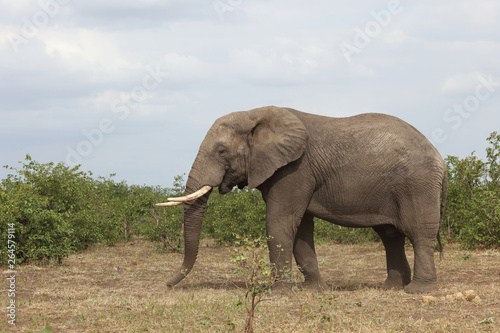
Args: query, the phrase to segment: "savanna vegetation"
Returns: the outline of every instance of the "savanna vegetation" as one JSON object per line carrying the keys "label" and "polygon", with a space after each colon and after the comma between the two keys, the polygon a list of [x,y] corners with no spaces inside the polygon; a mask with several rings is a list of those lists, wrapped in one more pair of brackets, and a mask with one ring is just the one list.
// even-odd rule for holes
{"label": "savanna vegetation", "polygon": [[[496,250],[461,250],[457,244],[448,244],[443,261],[436,260],[440,289],[429,295],[410,295],[401,290],[383,290],[381,286],[386,276],[384,248],[374,241],[361,244],[319,244],[317,250],[321,272],[332,289],[323,293],[307,290],[289,292],[284,295],[266,292],[272,281],[264,274],[269,266],[265,263],[259,268],[254,265],[267,257],[266,249],[235,246],[220,247],[207,240],[203,241],[198,260],[193,270],[179,286],[168,288],[166,282],[182,260],[182,254],[154,252],[155,242],[136,240],[109,246],[103,243],[92,245],[84,251],[70,255],[61,265],[55,261],[19,266],[16,283],[18,288],[16,326],[7,324],[6,308],[7,292],[0,293],[0,332],[50,333],[66,332],[241,332],[248,326],[254,300],[253,332],[364,332],[368,333],[377,332],[498,332],[500,328],[500,266],[500,252]],[[408,260],[413,261],[413,251],[408,251]],[[5,290],[5,284],[0,281],[0,290]],[[467,290],[474,290],[472,296]]]}
{"label": "savanna vegetation", "polygon": [[481,247],[487,248],[500,246],[500,134],[493,132],[488,138],[489,145],[486,150],[486,160],[479,159],[474,153],[462,159],[454,156],[448,156],[446,160],[448,168],[448,202],[443,224],[442,232],[448,240],[458,242],[467,248]]}
{"label": "savanna vegetation", "polygon": [[[447,253],[443,260],[437,262],[440,289],[428,296],[409,295],[400,290],[385,291],[380,288],[386,275],[384,250],[372,229],[356,229],[341,227],[318,220],[315,229],[318,255],[323,276],[333,289],[320,294],[308,291],[297,293],[295,289],[283,295],[273,295],[270,290],[277,282],[276,274],[267,257],[265,230],[265,205],[259,191],[247,189],[233,191],[223,196],[214,189],[205,213],[202,248],[196,268],[179,288],[167,289],[166,279],[178,265],[183,247],[182,227],[183,217],[182,207],[156,208],[153,204],[184,193],[184,176],[176,176],[171,188],[131,185],[114,179],[114,175],[100,177],[60,163],[38,163],[29,156],[16,167],[7,167],[11,173],[0,183],[0,244],[15,242],[16,247],[0,246],[0,267],[16,257],[16,328],[5,320],[0,321],[0,332],[22,327],[25,332],[125,332],[205,332],[252,331],[275,332],[347,331],[365,332],[384,331],[429,332],[469,331],[494,331],[498,329],[500,234],[500,135],[495,132],[489,136],[485,160],[473,154],[464,158],[448,156],[448,203],[441,230]],[[293,285],[300,280],[300,273],[295,266],[292,271],[280,275]],[[13,299],[2,291],[0,303],[5,305]],[[413,261],[413,251],[407,251],[409,262]],[[5,318],[6,307],[2,306],[0,316]],[[0,290],[8,290],[3,279]]]}
{"label": "savanna vegetation", "polygon": [[[166,197],[180,195],[184,190],[183,176],[176,176],[171,188],[129,185],[124,181],[116,181],[113,174],[106,178],[93,176],[91,172],[84,172],[77,167],[71,168],[62,163],[38,163],[28,155],[18,167],[7,167],[12,173],[0,183],[0,243],[7,244],[7,225],[15,226],[16,250],[15,257],[19,264],[44,259],[61,261],[70,254],[82,250],[95,243],[104,243],[110,245],[136,237],[156,243],[159,250],[177,252],[182,251],[182,206],[167,208],[155,208],[155,203],[164,201]],[[448,203],[441,232],[447,242],[458,242],[466,249],[500,247],[500,135],[495,132],[488,137],[489,146],[486,151],[486,160],[481,160],[473,154],[464,158],[448,156],[446,160],[448,167]],[[256,239],[265,235],[265,205],[259,192],[251,189],[235,190],[223,196],[215,189],[210,198],[203,225],[203,237],[214,239],[218,245],[233,245],[239,236]],[[355,229],[341,227],[317,220],[315,233],[318,242],[355,243],[378,240],[378,236],[370,229]],[[0,263],[6,265],[9,253],[6,246],[0,246]]]}

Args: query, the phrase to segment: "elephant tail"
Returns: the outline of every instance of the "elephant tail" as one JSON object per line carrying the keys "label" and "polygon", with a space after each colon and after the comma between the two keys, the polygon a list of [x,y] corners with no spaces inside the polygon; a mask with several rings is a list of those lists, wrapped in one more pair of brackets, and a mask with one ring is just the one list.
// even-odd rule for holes
{"label": "elephant tail", "polygon": [[445,169],[443,177],[442,186],[441,204],[440,211],[440,216],[439,227],[437,235],[438,244],[439,248],[440,256],[440,260],[444,259],[443,258],[443,248],[440,235],[440,230],[444,216],[444,214],[446,207],[447,202],[448,186],[448,181],[447,170]]}

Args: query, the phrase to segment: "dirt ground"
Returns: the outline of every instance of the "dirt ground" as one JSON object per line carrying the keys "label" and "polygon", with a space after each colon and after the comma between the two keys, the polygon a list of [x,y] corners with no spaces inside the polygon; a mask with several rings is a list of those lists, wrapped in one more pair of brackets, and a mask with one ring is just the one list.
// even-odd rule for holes
{"label": "dirt ground", "polygon": [[[223,248],[205,245],[201,249],[193,272],[175,288],[169,289],[165,282],[181,264],[182,255],[158,253],[153,243],[139,241],[112,246],[98,245],[84,252],[72,255],[60,265],[52,263],[40,263],[18,267],[16,278],[16,326],[7,323],[8,285],[6,267],[2,267],[0,325],[0,332],[39,332],[48,326],[55,332],[242,332],[247,314],[244,304],[244,276],[235,274],[236,264],[230,261],[233,248]],[[435,254],[440,289],[427,295],[409,295],[400,290],[385,290],[381,289],[385,276],[385,254],[380,244],[371,243],[359,245],[324,244],[317,247],[320,269],[331,290],[323,293],[306,290],[295,290],[284,295],[274,293],[256,307],[255,332],[500,332],[500,251],[463,251],[456,245],[448,245],[445,249],[443,261]],[[407,248],[408,260],[413,263],[412,248]]]}

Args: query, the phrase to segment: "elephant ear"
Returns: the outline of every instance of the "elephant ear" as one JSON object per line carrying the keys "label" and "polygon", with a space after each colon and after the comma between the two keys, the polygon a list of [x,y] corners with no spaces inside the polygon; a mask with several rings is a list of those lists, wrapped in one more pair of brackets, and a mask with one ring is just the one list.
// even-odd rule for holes
{"label": "elephant ear", "polygon": [[265,107],[249,111],[251,119],[254,125],[250,132],[248,141],[250,150],[249,158],[248,187],[255,188],[260,185],[273,175],[278,169],[300,158],[303,154],[306,147],[308,136],[306,129],[301,121],[287,109],[275,107]]}

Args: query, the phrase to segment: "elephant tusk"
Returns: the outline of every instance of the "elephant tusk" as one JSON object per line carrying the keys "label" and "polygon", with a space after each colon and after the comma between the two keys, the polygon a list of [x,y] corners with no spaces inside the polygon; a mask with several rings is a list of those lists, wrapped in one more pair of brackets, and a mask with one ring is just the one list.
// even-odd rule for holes
{"label": "elephant tusk", "polygon": [[196,199],[204,195],[212,189],[212,187],[207,185],[205,186],[204,186],[199,190],[189,195],[181,197],[170,198],[166,199],[171,202],[181,203],[191,201]]}
{"label": "elephant tusk", "polygon": [[180,205],[183,203],[181,202],[167,202],[163,203],[158,203],[154,205],[157,207],[168,207]]}

